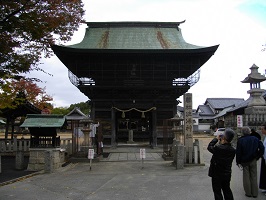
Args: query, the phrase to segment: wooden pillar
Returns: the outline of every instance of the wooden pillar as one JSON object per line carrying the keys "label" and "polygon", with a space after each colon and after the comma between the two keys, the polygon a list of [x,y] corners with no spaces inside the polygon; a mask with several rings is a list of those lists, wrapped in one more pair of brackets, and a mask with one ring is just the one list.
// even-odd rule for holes
{"label": "wooden pillar", "polygon": [[12,119],[11,123],[12,127],[11,136],[11,140],[13,140],[14,134],[14,129],[15,119]]}
{"label": "wooden pillar", "polygon": [[112,130],[111,141],[111,145],[112,147],[116,147],[117,143],[116,145],[116,130],[115,115],[115,111],[116,113],[115,109],[111,109],[111,124]]}
{"label": "wooden pillar", "polygon": [[156,128],[157,122],[157,114],[156,110],[152,110],[152,147],[156,147],[157,145],[157,132]]}

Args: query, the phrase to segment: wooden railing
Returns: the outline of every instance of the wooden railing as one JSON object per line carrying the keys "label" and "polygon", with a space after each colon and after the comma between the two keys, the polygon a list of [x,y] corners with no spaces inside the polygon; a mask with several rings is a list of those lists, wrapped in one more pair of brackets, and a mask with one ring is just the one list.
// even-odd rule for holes
{"label": "wooden railing", "polygon": [[[29,152],[30,146],[30,139],[20,139],[14,138],[13,140],[9,139],[5,140],[6,139],[0,139],[0,154],[8,153],[11,154],[17,152],[15,151],[20,151]],[[69,155],[73,154],[72,153],[72,139],[66,138],[68,139],[60,139],[60,148],[65,150],[65,152]]]}

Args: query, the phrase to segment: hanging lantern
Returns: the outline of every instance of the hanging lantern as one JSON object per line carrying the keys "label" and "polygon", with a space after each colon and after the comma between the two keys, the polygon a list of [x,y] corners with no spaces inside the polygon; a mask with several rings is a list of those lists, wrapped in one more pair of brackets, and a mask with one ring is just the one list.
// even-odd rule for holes
{"label": "hanging lantern", "polygon": [[145,115],[143,111],[141,117],[141,118],[145,118]]}
{"label": "hanging lantern", "polygon": [[122,114],[122,118],[125,118],[125,112],[123,110]]}

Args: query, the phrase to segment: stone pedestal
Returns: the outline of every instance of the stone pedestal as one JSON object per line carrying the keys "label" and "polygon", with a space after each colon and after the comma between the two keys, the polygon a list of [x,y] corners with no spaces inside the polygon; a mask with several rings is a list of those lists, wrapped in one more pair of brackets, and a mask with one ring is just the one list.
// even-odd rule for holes
{"label": "stone pedestal", "polygon": [[251,106],[253,107],[249,107],[245,108],[245,114],[265,114],[266,112],[266,106]]}
{"label": "stone pedestal", "polygon": [[23,151],[17,151],[16,154],[16,167],[14,167],[18,170],[21,170],[25,168],[24,153]]}
{"label": "stone pedestal", "polygon": [[133,144],[134,143],[133,138],[133,130],[129,130],[128,135],[128,139],[127,143],[129,144]]}
{"label": "stone pedestal", "polygon": [[185,158],[185,150],[184,145],[183,145],[178,141],[174,140],[173,145],[173,152],[174,164],[176,167],[176,169],[182,169],[184,168]]}
{"label": "stone pedestal", "polygon": [[41,170],[50,171],[50,172],[54,170],[55,169],[60,168],[65,161],[65,151],[63,151],[59,148],[30,148],[30,154],[29,161],[28,165],[27,170],[32,171],[39,171]]}
{"label": "stone pedestal", "polygon": [[81,153],[85,156],[83,157],[87,157],[89,148],[92,148],[93,144],[91,143],[93,142],[92,139],[89,134],[90,134],[91,129],[87,127],[84,127],[82,130],[82,131],[84,135],[84,140],[81,146],[81,150],[80,154]]}
{"label": "stone pedestal", "polygon": [[44,164],[45,162],[44,166],[44,170],[46,173],[50,173],[54,171],[53,160],[54,160],[54,156],[52,151],[45,151],[44,156]]}
{"label": "stone pedestal", "polygon": [[[194,157],[198,156],[197,157],[197,159],[196,157],[194,163],[197,164],[204,164],[203,153],[203,141],[201,140],[195,139],[194,146]],[[196,150],[197,152],[197,153],[195,152]],[[195,148],[196,147],[198,148]]]}
{"label": "stone pedestal", "polygon": [[257,88],[253,88],[246,93],[250,94],[250,97],[251,99],[248,105],[248,107],[257,106],[265,106],[266,104],[265,105],[265,100],[262,95],[263,94],[265,90],[263,89]]}

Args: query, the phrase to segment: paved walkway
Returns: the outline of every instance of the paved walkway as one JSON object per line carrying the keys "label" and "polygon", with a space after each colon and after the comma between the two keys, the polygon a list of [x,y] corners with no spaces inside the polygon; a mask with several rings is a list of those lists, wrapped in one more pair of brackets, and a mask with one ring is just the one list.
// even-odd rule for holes
{"label": "paved walkway", "polygon": [[[21,178],[19,181],[0,187],[0,199],[7,200],[45,200],[49,199],[66,200],[81,200],[85,199],[102,200],[163,200],[212,200],[214,199],[211,187],[211,179],[207,175],[211,155],[206,149],[206,143],[204,143],[204,154],[205,166],[200,166],[186,167],[181,170],[176,170],[171,161],[165,161],[157,157],[162,149],[147,149],[147,153],[152,160],[144,160],[144,165],[138,158],[139,148],[130,148],[130,152],[126,152],[121,148],[112,151],[109,158],[100,162],[93,163],[90,170],[90,163],[73,163],[50,174],[46,174],[42,173],[25,179]],[[250,198],[244,196],[242,181],[242,172],[238,169],[234,162],[231,186],[234,194],[235,200],[245,200]],[[265,195],[259,193],[258,199],[266,199]],[[120,160],[124,160],[124,162],[115,162]]]}
{"label": "paved walkway", "polygon": [[110,153],[108,157],[101,160],[104,161],[139,161],[141,160],[140,155],[140,149],[145,149],[145,156],[146,156],[145,160],[148,161],[153,161],[158,160],[163,161],[162,154],[163,153],[162,146],[158,146],[158,147],[151,149],[148,145],[144,145],[140,147],[137,147],[133,145],[127,145],[123,144],[125,145],[121,145],[116,148],[105,148],[104,151]]}

